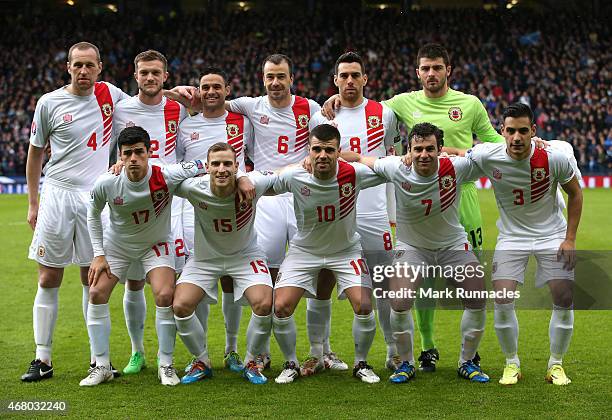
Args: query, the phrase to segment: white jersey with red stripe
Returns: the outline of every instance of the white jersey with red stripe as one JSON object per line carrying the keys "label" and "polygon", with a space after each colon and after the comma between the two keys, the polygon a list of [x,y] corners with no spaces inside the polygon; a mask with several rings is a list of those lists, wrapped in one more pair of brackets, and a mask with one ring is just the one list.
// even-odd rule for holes
{"label": "white jersey with red stripe", "polygon": [[530,238],[551,237],[565,234],[567,224],[562,211],[562,207],[557,197],[557,186],[568,183],[575,175],[569,156],[564,152],[554,148],[538,149],[532,141],[530,157],[520,161],[512,159],[507,153],[505,143],[487,143],[476,146],[467,152],[466,156],[478,165],[491,182],[500,214],[497,225],[501,237],[521,237]]}
{"label": "white jersey with red stripe", "polygon": [[253,144],[246,144],[249,158],[253,161],[254,168],[258,170],[274,170],[302,161],[308,154],[309,123],[311,116],[320,110],[320,106],[312,100],[292,95],[291,104],[283,108],[272,107],[267,96],[253,98],[249,97],[242,97],[229,102],[232,111],[246,116],[251,121],[254,131]]}
{"label": "white jersey with red stripe", "polygon": [[195,255],[192,251],[192,257],[199,261],[224,259],[255,254],[263,255],[257,244],[257,237],[254,225],[256,203],[274,184],[277,178],[273,172],[260,173],[256,170],[247,174],[255,188],[256,196],[251,204],[240,203],[237,192],[227,197],[219,197],[214,194],[211,187],[209,174],[203,177],[187,180],[178,187],[175,194],[186,199],[193,205],[195,213]]}
{"label": "white jersey with red stripe", "polygon": [[289,244],[314,255],[326,255],[344,251],[359,243],[360,237],[357,232],[356,217],[356,200],[361,190],[382,184],[386,181],[374,173],[364,165],[357,163],[350,163],[339,161],[337,166],[336,175],[328,180],[321,180],[306,171],[300,166],[290,167],[281,172],[274,186],[276,193],[292,192],[294,197],[294,207],[297,223],[297,232]]}
{"label": "white jersey with red stripe", "polygon": [[208,149],[214,144],[221,141],[225,141],[234,148],[240,169],[245,170],[244,159],[246,144],[252,144],[253,136],[253,130],[252,125],[248,119],[244,115],[226,111],[223,116],[212,118],[208,118],[201,114],[189,117],[183,120],[179,126],[179,144],[178,153],[179,159],[187,160],[200,159],[206,162]]}
{"label": "white jersey with red stripe", "polygon": [[375,172],[394,184],[397,207],[397,238],[402,242],[417,248],[436,250],[443,248],[455,247],[466,243],[465,231],[460,222],[458,213],[461,183],[477,179],[481,174],[477,166],[468,159],[462,157],[438,158],[438,170],[432,175],[426,178],[420,175],[411,167],[405,166],[400,157],[390,156],[376,161],[374,167]]}
{"label": "white jersey with red stripe", "polygon": [[118,102],[129,97],[118,88],[108,82],[96,82],[93,93],[88,96],[79,96],[68,93],[66,86],[44,95],[37,102],[31,129],[30,144],[42,149],[49,141],[51,148],[51,158],[45,168],[45,181],[62,188],[75,191],[87,191],[91,189],[97,177],[108,170],[111,140],[113,127],[113,114]]}
{"label": "white jersey with red stripe", "polygon": [[[111,243],[115,248],[128,252],[139,252],[159,242],[165,242],[169,240],[171,211],[168,205],[177,186],[186,179],[206,172],[204,164],[198,160],[163,167],[149,164],[147,175],[139,182],[131,182],[124,171],[118,176],[107,173],[99,177],[92,190],[88,216],[88,228],[94,250],[94,256],[104,255],[103,242]],[[110,209],[110,222],[103,236],[100,215],[107,203]]]}
{"label": "white jersey with red stripe", "polygon": [[[361,104],[353,108],[341,107],[336,113],[334,119],[330,121],[323,116],[320,111],[313,116],[310,123],[310,130],[319,125],[327,123],[337,127],[341,135],[340,146],[342,150],[350,150],[365,156],[383,157],[387,155],[387,151],[399,140],[399,133],[398,122],[394,112],[378,102],[364,98]],[[381,217],[387,218],[387,206],[386,185],[381,185],[362,192],[357,200],[357,215],[358,219],[364,218]]]}
{"label": "white jersey with red stripe", "polygon": [[163,97],[161,102],[156,105],[147,105],[140,101],[137,95],[121,102],[116,108],[114,115],[114,131],[113,135],[115,142],[121,131],[127,127],[134,126],[140,126],[148,132],[151,140],[151,155],[150,160],[151,164],[163,166],[177,163],[177,144],[180,138],[178,131],[179,125],[188,115],[184,106],[173,100]]}

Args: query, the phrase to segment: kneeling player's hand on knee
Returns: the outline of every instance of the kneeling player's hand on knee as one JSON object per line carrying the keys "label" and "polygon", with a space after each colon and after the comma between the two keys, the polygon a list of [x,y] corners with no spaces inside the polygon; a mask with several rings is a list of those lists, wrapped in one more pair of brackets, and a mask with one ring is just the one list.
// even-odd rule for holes
{"label": "kneeling player's hand on knee", "polygon": [[564,263],[564,269],[569,271],[574,269],[576,264],[575,243],[574,241],[566,239],[560,244],[557,254],[557,261],[560,261],[563,257]]}
{"label": "kneeling player's hand on knee", "polygon": [[90,288],[96,285],[102,273],[105,272],[110,279],[111,275],[110,267],[104,255],[94,257],[89,269],[88,274],[88,281]]}

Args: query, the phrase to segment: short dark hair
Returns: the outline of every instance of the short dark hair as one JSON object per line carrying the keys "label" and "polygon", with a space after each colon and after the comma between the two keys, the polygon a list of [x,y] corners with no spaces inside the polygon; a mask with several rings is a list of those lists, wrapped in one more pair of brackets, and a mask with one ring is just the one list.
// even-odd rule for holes
{"label": "short dark hair", "polygon": [[365,67],[362,59],[360,55],[355,52],[349,51],[339,56],[339,57],[336,61],[334,69],[334,74],[337,75],[339,66],[342,63],[359,63],[361,67],[362,74],[365,74]]}
{"label": "short dark hair", "polygon": [[101,62],[101,59],[99,50],[97,46],[91,43],[85,41],[81,41],[71,46],[68,52],[68,62],[71,62],[72,58],[72,54],[75,49],[82,50],[92,49],[95,51],[98,62]]}
{"label": "short dark hair", "polygon": [[534,124],[534,116],[531,108],[527,105],[521,102],[515,102],[506,107],[503,111],[502,118],[503,122],[508,117],[516,118],[529,117],[530,123]]}
{"label": "short dark hair", "polygon": [[449,55],[446,49],[442,46],[438,44],[433,43],[429,43],[424,45],[418,50],[416,63],[416,67],[419,67],[421,58],[427,58],[431,59],[442,58],[445,66],[449,66],[450,62]]}
{"label": "short dark hair", "polygon": [[441,151],[444,145],[444,141],[443,137],[444,135],[443,131],[436,126],[430,123],[425,122],[414,125],[408,136],[408,149],[411,150],[412,140],[415,138],[420,138],[424,139],[432,135],[435,135],[438,151]]}
{"label": "short dark hair", "polygon": [[223,142],[218,142],[214,144],[208,149],[207,156],[207,160],[209,160],[210,154],[215,152],[226,151],[232,151],[232,152],[234,156],[234,160],[236,160],[236,150],[229,143]]}
{"label": "short dark hair", "polygon": [[199,79],[200,80],[205,76],[211,74],[217,75],[221,76],[224,81],[225,86],[229,85],[229,82],[228,77],[226,72],[221,69],[217,67],[212,66],[206,67],[203,72],[202,72]]}
{"label": "short dark hair", "polygon": [[338,142],[338,148],[340,145],[341,134],[337,128],[330,124],[325,123],[315,127],[311,132],[310,130],[309,139],[309,144],[311,143],[311,139],[315,136],[318,140],[325,141],[329,141],[334,139]]}
{"label": "short dark hair", "polygon": [[167,71],[168,64],[165,56],[161,53],[155,50],[149,50],[142,52],[137,55],[134,60],[135,70],[138,66],[138,63],[142,61],[159,61],[163,63],[164,71]]}
{"label": "short dark hair", "polygon": [[270,62],[277,65],[281,64],[284,60],[288,65],[289,71],[289,75],[292,76],[293,74],[293,63],[291,59],[286,55],[278,53],[274,53],[266,57],[262,63],[262,75],[264,72],[265,63]]}
{"label": "short dark hair", "polygon": [[147,151],[151,150],[150,149],[150,137],[147,131],[143,128],[139,126],[126,127],[128,128],[123,129],[119,135],[117,143],[118,147],[120,153],[122,145],[133,145],[140,142],[144,143]]}

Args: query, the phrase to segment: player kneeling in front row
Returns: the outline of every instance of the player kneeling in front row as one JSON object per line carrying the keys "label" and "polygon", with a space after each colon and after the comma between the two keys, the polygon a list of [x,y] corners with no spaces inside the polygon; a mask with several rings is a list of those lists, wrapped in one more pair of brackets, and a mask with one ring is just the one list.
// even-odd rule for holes
{"label": "player kneeling in front row", "polygon": [[[316,297],[319,272],[325,269],[331,271],[336,277],[339,299],[348,298],[354,310],[353,333],[355,344],[355,356],[354,375],[367,383],[379,382],[379,378],[368,364],[366,360],[376,332],[376,326],[371,300],[371,280],[362,253],[356,222],[356,202],[359,190],[384,183],[383,179],[373,173],[363,165],[338,162],[340,135],[338,129],[326,123],[311,130],[309,138],[309,156],[313,174],[308,173],[302,166],[285,168],[280,174],[274,188],[276,193],[293,192],[298,232],[291,241],[288,253],[280,268],[275,288],[273,325],[276,339],[286,360],[283,371],[274,381],[278,383],[291,383],[300,373],[296,353],[296,330],[293,313],[302,296]],[[318,333],[320,337],[311,337],[311,354],[305,363],[309,368],[301,373],[312,374],[324,368],[323,349],[326,333],[324,328],[310,333]]]}
{"label": "player kneeling in front row", "polygon": [[[397,242],[394,266],[407,267],[389,278],[391,305],[391,325],[402,364],[389,379],[393,383],[404,383],[414,377],[415,373],[413,350],[414,324],[410,310],[424,276],[453,274],[447,278],[461,293],[464,310],[461,322],[462,345],[459,360],[458,375],[473,382],[488,382],[489,378],[473,361],[485,328],[484,273],[466,238],[465,232],[459,221],[458,210],[461,184],[482,176],[478,168],[464,157],[439,158],[443,143],[443,132],[431,123],[415,124],[409,135],[408,142],[411,166],[406,166],[400,157],[388,157],[380,159],[360,156],[350,152],[342,153],[349,160],[358,160],[368,166],[377,174],[395,184],[397,211]],[[377,298],[385,290],[376,290]]]}
{"label": "player kneeling in front row", "polygon": [[[530,255],[534,255],[537,262],[536,287],[542,287],[547,283],[552,296],[553,308],[549,326],[550,354],[545,380],[559,386],[571,383],[562,366],[562,357],[567,352],[573,332],[573,290],[576,234],[582,210],[582,194],[577,177],[577,166],[572,163],[572,158],[554,145],[546,149],[537,149],[531,139],[536,130],[531,109],[524,104],[514,103],[504,110],[502,132],[507,143],[479,145],[466,154],[491,180],[500,214],[498,223],[499,233],[493,261],[492,276],[494,291],[505,293],[495,301],[495,328],[501,348],[506,358],[506,365],[500,383],[506,385],[516,384],[521,377],[520,363],[517,352],[518,346],[518,323],[514,307],[513,296],[518,284],[524,282],[524,276]],[[563,216],[563,203],[557,198],[557,184],[568,194],[568,222]]]}
{"label": "player kneeling in front row", "polygon": [[228,143],[220,142],[211,146],[208,151],[207,166],[210,175],[185,181],[176,190],[176,195],[186,198],[195,208],[195,252],[188,261],[177,283],[173,305],[178,333],[188,350],[196,358],[180,382],[188,384],[213,376],[207,349],[206,332],[194,313],[198,304],[204,299],[212,303],[217,302],[219,278],[231,278],[233,282],[234,298],[236,302],[248,302],[253,311],[247,331],[247,349],[243,374],[252,384],[264,384],[268,380],[261,372],[264,364],[262,355],[272,328],[272,284],[264,253],[257,244],[257,237],[254,227],[256,201],[273,186],[277,175],[252,172],[247,176],[255,186],[255,198],[252,203],[239,201],[236,177],[238,169],[235,150]]}
{"label": "player kneeling in front row", "polygon": [[[125,167],[120,176],[109,174],[102,175],[96,182],[91,193],[91,199],[88,211],[88,228],[94,251],[94,259],[89,270],[90,300],[87,317],[88,331],[96,357],[96,365],[87,377],[80,382],[80,386],[93,386],[113,379],[109,364],[110,316],[108,302],[112,291],[117,282],[125,280],[128,268],[132,262],[140,261],[153,290],[156,306],[156,324],[159,346],[159,360],[158,375],[163,385],[175,385],[180,382],[173,365],[173,358],[176,330],[172,307],[175,278],[173,247],[167,242],[170,230],[170,213],[171,195],[177,186],[186,179],[204,172],[204,166],[200,161],[186,162],[162,168],[148,163],[150,152],[150,139],[148,133],[139,126],[125,128],[118,137],[118,148]],[[108,203],[110,210],[110,221],[108,229],[102,232],[101,212]]]}

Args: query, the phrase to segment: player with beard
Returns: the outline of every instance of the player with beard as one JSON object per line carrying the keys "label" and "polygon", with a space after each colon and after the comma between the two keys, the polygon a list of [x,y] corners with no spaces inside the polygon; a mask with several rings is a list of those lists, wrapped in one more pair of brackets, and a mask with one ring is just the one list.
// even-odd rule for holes
{"label": "player with beard", "polygon": [[[163,96],[162,91],[164,83],[168,77],[166,57],[158,51],[149,50],[139,53],[134,60],[134,77],[138,86],[139,94],[119,103],[113,116],[114,138],[117,139],[121,131],[127,127],[140,126],[148,132],[151,138],[151,163],[160,166],[177,163],[178,125],[188,115],[184,106],[177,102]],[[146,317],[146,303],[144,293],[144,275],[141,264],[135,262],[128,271],[123,301],[125,320],[132,346],[132,353],[128,363],[123,370],[123,374],[135,374],[145,367],[144,342],[144,325]],[[179,274],[185,262],[186,251],[182,230],[182,199],[175,196],[172,200],[172,246],[175,259],[175,269]],[[156,307],[156,326],[157,330],[172,323],[173,317],[171,308]]]}

